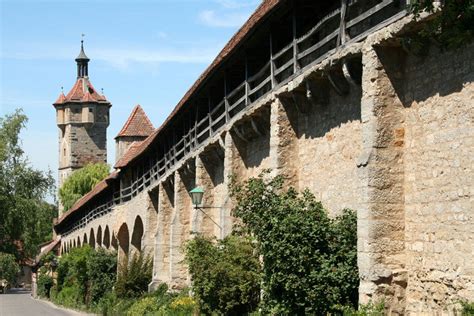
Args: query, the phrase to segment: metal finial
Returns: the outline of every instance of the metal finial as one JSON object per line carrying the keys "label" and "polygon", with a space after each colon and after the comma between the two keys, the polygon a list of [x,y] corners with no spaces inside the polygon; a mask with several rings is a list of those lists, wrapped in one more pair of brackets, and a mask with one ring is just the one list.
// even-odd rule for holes
{"label": "metal finial", "polygon": [[102,87],[101,89],[101,93],[103,96],[104,92],[104,89]]}
{"label": "metal finial", "polygon": [[84,41],[85,34],[83,32],[81,35],[81,47]]}
{"label": "metal finial", "polygon": [[63,86],[61,86],[61,90],[62,94],[64,91],[63,90]]}

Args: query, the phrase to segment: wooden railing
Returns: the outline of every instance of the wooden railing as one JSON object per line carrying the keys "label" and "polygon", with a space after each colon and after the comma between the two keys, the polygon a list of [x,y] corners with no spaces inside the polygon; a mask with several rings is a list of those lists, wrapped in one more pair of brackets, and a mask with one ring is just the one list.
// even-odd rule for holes
{"label": "wooden railing", "polygon": [[[76,230],[82,228],[93,219],[104,215],[111,211],[112,207],[130,200],[163,176],[197,147],[221,131],[230,120],[254,102],[274,89],[292,79],[294,75],[326,58],[342,45],[362,39],[375,30],[406,14],[404,5],[398,5],[399,0],[383,0],[368,8],[352,19],[347,22],[342,15],[342,7],[331,12],[321,19],[303,36],[296,38],[295,32],[291,42],[274,54],[270,50],[269,61],[251,76],[247,78],[247,61],[245,80],[224,97],[219,103],[212,108],[206,116],[198,121],[173,146],[142,175],[132,180],[131,184],[114,193],[110,201],[87,212],[86,216],[62,234],[66,235]],[[354,30],[357,26],[390,6],[390,14],[375,25],[371,25]],[[365,1],[355,1],[345,0],[348,7],[361,6]],[[348,40],[341,39],[351,32],[356,36]],[[332,24],[333,28],[327,27]]]}

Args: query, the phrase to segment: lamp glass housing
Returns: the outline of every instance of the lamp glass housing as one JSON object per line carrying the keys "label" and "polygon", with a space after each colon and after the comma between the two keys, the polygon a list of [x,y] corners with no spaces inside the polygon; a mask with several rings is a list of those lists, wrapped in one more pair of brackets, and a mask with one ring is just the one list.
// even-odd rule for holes
{"label": "lamp glass housing", "polygon": [[188,193],[190,193],[193,205],[197,206],[201,204],[202,202],[203,197],[204,193],[203,189],[202,189],[198,187],[195,188]]}

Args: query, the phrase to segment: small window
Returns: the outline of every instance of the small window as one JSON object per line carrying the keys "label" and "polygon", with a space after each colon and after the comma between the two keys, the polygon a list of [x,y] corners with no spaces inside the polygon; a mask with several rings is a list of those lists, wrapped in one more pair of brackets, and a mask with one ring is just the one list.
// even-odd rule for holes
{"label": "small window", "polygon": [[89,108],[89,112],[92,113],[93,113],[93,108]]}
{"label": "small window", "polygon": [[66,156],[66,148],[64,148],[63,151],[63,155]]}

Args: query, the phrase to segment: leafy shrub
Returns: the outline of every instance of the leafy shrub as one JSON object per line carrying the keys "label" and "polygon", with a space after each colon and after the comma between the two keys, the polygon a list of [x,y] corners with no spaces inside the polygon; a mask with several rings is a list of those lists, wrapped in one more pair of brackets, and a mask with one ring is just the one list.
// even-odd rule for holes
{"label": "leafy shrub", "polygon": [[93,252],[87,263],[87,275],[89,282],[90,302],[97,303],[104,294],[112,289],[116,279],[117,262],[116,253],[107,253],[104,249],[100,249],[97,251]]}
{"label": "leafy shrub", "polygon": [[119,268],[117,280],[115,287],[115,292],[119,298],[127,298],[138,297],[147,292],[149,283],[151,282],[152,276],[152,261],[151,257],[142,253],[135,253],[130,261],[126,258],[119,264]]}
{"label": "leafy shrub", "polygon": [[169,311],[176,315],[176,314],[185,315],[192,315],[196,309],[197,308],[197,304],[195,300],[191,297],[189,296],[178,296],[177,298],[172,301],[169,305]]}
{"label": "leafy shrub", "polygon": [[[250,238],[243,236],[231,235],[219,241],[205,237],[200,234],[186,244],[186,260],[189,266],[189,271],[192,277],[193,284],[192,288],[202,312],[206,313],[217,312],[224,314],[246,314],[256,309],[259,300],[260,290],[260,263]],[[178,307],[187,300],[182,301],[175,301],[172,306]]]}
{"label": "leafy shrub", "polygon": [[82,306],[82,301],[83,295],[81,291],[81,289],[77,284],[71,286],[63,287],[61,291],[59,291],[53,300],[55,303],[61,305],[74,308],[77,307]]}
{"label": "leafy shrub", "polygon": [[40,274],[38,278],[37,285],[37,292],[40,297],[42,297],[49,298],[50,294],[50,290],[53,286],[54,282],[52,277],[48,275],[44,274]]}
{"label": "leafy shrub", "polygon": [[283,177],[268,179],[268,170],[256,178],[251,178],[243,184],[237,184],[234,179],[231,183],[231,193],[237,202],[232,214],[242,220],[244,229],[249,230],[258,242],[258,249],[263,258],[263,312],[273,314],[314,314],[323,315],[332,311],[336,304],[357,306],[358,288],[357,249],[356,243],[357,237],[356,215],[353,211],[344,210],[341,216],[334,219],[329,218],[327,212],[308,190],[299,195],[293,188],[283,190]]}
{"label": "leafy shrub", "polygon": [[470,316],[474,315],[474,302],[469,303],[464,301],[462,302],[461,303],[462,308],[461,315],[464,316]]}
{"label": "leafy shrub", "polygon": [[4,279],[10,283],[13,283],[16,279],[17,275],[20,270],[20,268],[16,260],[14,255],[5,253],[0,253],[0,280]]}
{"label": "leafy shrub", "polygon": [[130,307],[127,312],[127,316],[155,315],[164,316],[180,316],[191,315],[195,313],[197,306],[196,302],[188,294],[189,290],[185,289],[177,293],[175,292],[168,292],[168,288],[166,284],[161,284],[156,291],[141,298]]}
{"label": "leafy shrub", "polygon": [[[57,287],[58,295],[56,301],[60,304],[68,306],[97,305],[103,295],[112,290],[116,277],[116,253],[111,253],[107,252],[103,249],[96,250],[92,249],[88,244],[83,247],[72,249],[70,253],[63,255],[60,260],[57,269]],[[68,295],[73,295],[70,297],[65,297]],[[74,305],[71,300],[75,301]],[[67,288],[67,291],[62,291]]]}
{"label": "leafy shrub", "polygon": [[158,311],[160,306],[159,307],[156,303],[156,298],[154,297],[146,297],[139,300],[133,304],[130,308],[127,313],[127,316],[140,316],[145,315],[149,313],[156,312]]}

